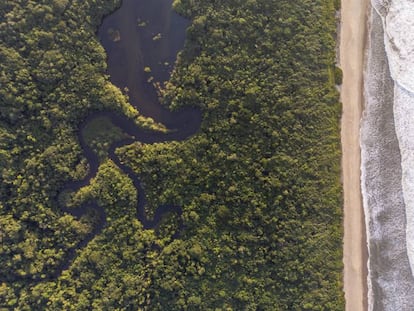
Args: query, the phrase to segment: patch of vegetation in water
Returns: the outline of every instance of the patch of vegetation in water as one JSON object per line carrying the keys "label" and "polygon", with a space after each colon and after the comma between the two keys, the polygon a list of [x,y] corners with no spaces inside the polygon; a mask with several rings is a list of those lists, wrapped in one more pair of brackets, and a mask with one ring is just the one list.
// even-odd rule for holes
{"label": "patch of vegetation in water", "polygon": [[114,125],[108,117],[97,117],[87,123],[83,129],[82,134],[84,138],[85,142],[97,155],[100,161],[101,162],[108,157],[109,148],[113,142],[119,141],[131,137],[125,133],[118,127]]}
{"label": "patch of vegetation in water", "polygon": [[110,159],[107,159],[102,162],[95,177],[90,180],[89,184],[83,187],[71,196],[68,206],[73,207],[79,206],[90,201],[95,201],[106,211],[106,215],[111,219],[115,219],[120,215],[130,215],[130,217],[134,217],[136,213],[135,208],[137,204],[137,191],[128,176],[119,169]]}
{"label": "patch of vegetation in water", "polygon": [[119,42],[121,39],[121,35],[119,30],[115,30],[111,28],[108,30],[108,34],[112,41],[115,42]]}

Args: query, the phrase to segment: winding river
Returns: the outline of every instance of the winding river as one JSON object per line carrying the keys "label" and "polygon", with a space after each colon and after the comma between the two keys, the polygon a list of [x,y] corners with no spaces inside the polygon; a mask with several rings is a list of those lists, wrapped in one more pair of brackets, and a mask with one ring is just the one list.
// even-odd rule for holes
{"label": "winding river", "polygon": [[[137,190],[137,217],[146,229],[155,228],[164,215],[171,212],[181,214],[181,208],[177,206],[162,205],[156,210],[152,219],[147,218],[144,208],[146,204],[145,194],[138,177],[131,168],[121,163],[115,153],[117,148],[137,141],[148,144],[176,140],[183,140],[196,133],[201,125],[201,111],[194,108],[186,108],[179,111],[173,112],[160,104],[156,89],[151,82],[163,82],[169,79],[170,73],[176,60],[177,54],[184,46],[186,29],[189,25],[189,21],[171,10],[172,0],[124,0],[121,7],[103,20],[98,32],[99,38],[107,53],[108,72],[111,82],[123,90],[127,90],[130,102],[144,116],[153,118],[156,122],[161,123],[171,130],[167,133],[156,132],[147,130],[137,127],[134,121],[110,111],[95,113],[89,116],[81,126],[79,132],[79,139],[83,152],[89,163],[89,171],[86,177],[79,181],[68,182],[63,191],[76,191],[82,187],[88,185],[97,172],[100,164],[98,157],[86,143],[82,134],[84,127],[95,118],[106,117],[116,126],[133,138],[115,142],[110,146],[108,156],[121,170],[131,178]],[[104,210],[94,202],[72,209],[66,208],[62,209],[78,218],[92,208],[97,211],[99,223],[86,239],[79,243],[76,248],[71,250],[65,259],[52,276],[57,277],[70,266],[76,255],[76,250],[86,246],[89,241],[100,232],[105,225],[106,219]]]}

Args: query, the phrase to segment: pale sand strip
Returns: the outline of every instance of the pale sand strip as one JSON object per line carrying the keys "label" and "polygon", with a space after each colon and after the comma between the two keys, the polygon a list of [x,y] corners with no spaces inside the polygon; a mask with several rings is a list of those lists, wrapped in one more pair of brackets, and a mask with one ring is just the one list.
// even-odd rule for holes
{"label": "pale sand strip", "polygon": [[344,252],[343,256],[344,266],[344,288],[346,304],[346,311],[358,311],[367,310],[367,246],[360,185],[360,144],[359,137],[361,113],[363,106],[363,79],[364,53],[366,33],[367,0],[342,0],[341,15],[340,54],[340,64],[343,71],[343,82],[341,90],[341,100],[343,104],[343,110],[341,128],[342,154],[342,168],[344,195]]}

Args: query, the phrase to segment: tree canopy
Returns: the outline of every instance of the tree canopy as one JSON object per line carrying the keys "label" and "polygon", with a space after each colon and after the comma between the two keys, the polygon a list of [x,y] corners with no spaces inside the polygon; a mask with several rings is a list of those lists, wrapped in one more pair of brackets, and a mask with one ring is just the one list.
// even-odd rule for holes
{"label": "tree canopy", "polygon": [[[341,205],[339,117],[341,110],[335,83],[341,80],[335,66],[335,0],[174,0],[174,9],[192,20],[184,49],[179,56],[170,80],[161,87],[161,101],[172,109],[197,105],[202,111],[203,119],[199,133],[186,140],[148,144],[138,142],[116,149],[116,156],[140,178],[147,197],[146,212],[151,216],[160,205],[180,206],[183,214],[167,213],[155,228],[146,230],[136,217],[136,191],[130,177],[105,155],[109,144],[126,135],[112,125],[109,135],[91,135],[102,120],[82,132],[78,130],[86,117],[103,110],[127,116],[143,128],[161,129],[159,125],[139,113],[105,73],[105,52],[95,36],[101,19],[121,4],[118,0],[17,0],[0,1],[0,308],[29,310],[343,310],[342,275],[342,216]],[[84,179],[89,168],[79,141],[79,134],[83,136],[99,156],[101,163],[96,176],[86,186],[64,199],[61,192],[67,182]],[[106,216],[104,228],[90,239],[97,227],[96,212],[77,217],[66,212],[61,203],[74,207],[93,205],[92,201],[100,205]],[[66,270],[56,275],[72,251],[74,256]]]}

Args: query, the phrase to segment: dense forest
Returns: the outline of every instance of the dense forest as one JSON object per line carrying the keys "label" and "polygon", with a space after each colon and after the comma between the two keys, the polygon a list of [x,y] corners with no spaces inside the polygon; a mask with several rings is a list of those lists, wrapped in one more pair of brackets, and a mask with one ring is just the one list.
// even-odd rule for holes
{"label": "dense forest", "polygon": [[[87,117],[102,110],[126,116],[142,128],[165,131],[163,126],[141,115],[128,101],[128,97],[112,84],[106,74],[106,55],[95,34],[103,18],[121,5],[120,0],[13,0],[0,3],[0,310],[343,310],[342,275],[342,229],[339,121],[341,109],[335,84],[341,81],[341,72],[335,68],[335,11],[339,8],[336,0],[174,0],[173,8],[191,20],[184,49],[179,56],[170,80],[161,87],[161,102],[172,109],[196,105],[202,112],[202,124],[197,134],[185,140],[146,144],[138,142],[115,149],[116,156],[140,178],[146,194],[146,213],[152,216],[161,205],[180,206],[182,213],[167,213],[155,228],[146,229],[136,216],[137,197],[141,196],[131,179],[108,155],[109,144],[129,136],[103,117],[80,129]],[[68,182],[84,179],[90,167],[81,147],[80,136],[99,157],[100,167],[89,183],[74,193],[62,191]],[[67,211],[80,207],[89,211],[79,216]],[[99,213],[104,213],[105,222],[98,222]]]}

